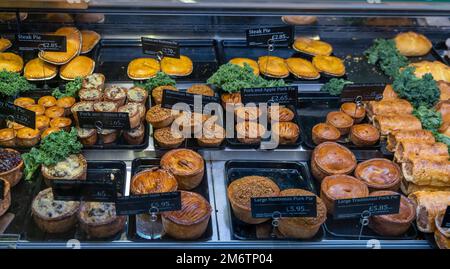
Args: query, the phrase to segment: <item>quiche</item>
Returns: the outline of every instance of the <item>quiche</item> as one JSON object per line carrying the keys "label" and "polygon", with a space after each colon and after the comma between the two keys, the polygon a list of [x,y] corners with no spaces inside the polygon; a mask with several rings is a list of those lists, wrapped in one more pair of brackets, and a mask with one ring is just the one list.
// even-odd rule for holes
{"label": "quiche", "polygon": [[2,181],[4,185],[3,192],[3,199],[0,199],[0,217],[6,213],[9,208],[11,204],[11,194],[10,185],[8,181],[2,178],[0,178],[0,181]]}
{"label": "quiche", "polygon": [[181,191],[181,210],[175,211],[169,211],[161,213],[164,231],[170,236],[176,239],[185,240],[192,240],[197,239],[203,235],[207,228],[209,222],[212,209],[208,201],[199,194],[193,192]]}
{"label": "quiche", "polygon": [[73,105],[70,110],[71,110],[71,114],[72,114],[74,119],[78,126],[78,117],[77,112],[80,111],[94,111],[94,103],[92,102],[78,102]]}
{"label": "quiche", "polygon": [[147,91],[143,88],[135,86],[128,89],[127,94],[127,102],[131,102],[145,104],[147,100],[148,95]]}
{"label": "quiche", "polygon": [[39,143],[40,139],[40,130],[38,129],[33,129],[26,127],[18,130],[16,134],[16,142],[17,146],[22,147],[32,147]]}
{"label": "quiche", "polygon": [[272,125],[271,129],[272,133],[272,136],[276,136],[279,140],[279,144],[284,145],[288,145],[295,144],[298,139],[300,134],[300,130],[298,125],[296,123],[290,122],[276,122],[276,123]]}
{"label": "quiche", "polygon": [[123,132],[123,136],[126,142],[131,145],[138,145],[143,143],[144,142],[145,130],[144,124],[141,123],[138,127],[133,129],[127,130]]}
{"label": "quiche", "polygon": [[98,102],[102,101],[103,97],[103,95],[102,91],[98,89],[88,88],[82,88],[78,93],[81,102],[82,101]]}
{"label": "quiche", "polygon": [[168,85],[164,86],[159,86],[155,88],[152,90],[151,94],[155,103],[156,104],[160,104],[162,103],[163,91],[168,90],[174,91],[178,91],[178,89],[176,87]]}
{"label": "quiche", "polygon": [[131,180],[130,191],[133,195],[139,195],[155,193],[173,192],[177,190],[178,184],[176,178],[167,170],[156,167],[152,168],[146,169],[134,175]]}
{"label": "quiche", "polygon": [[127,91],[126,88],[121,87],[116,85],[112,85],[112,86],[105,89],[104,94],[104,101],[108,101],[116,103],[117,107],[123,106],[125,103],[127,95],[126,96]]}
{"label": "quiche", "polygon": [[319,72],[313,65],[310,61],[300,58],[289,58],[285,60],[290,73],[297,77],[297,78],[311,80],[320,78],[320,74]]}
{"label": "quiche", "polygon": [[97,130],[95,129],[91,129],[81,128],[77,127],[77,135],[81,143],[86,146],[87,145],[95,145],[97,142],[98,137]]}
{"label": "quiche", "polygon": [[137,107],[132,105],[128,105],[128,104],[118,108],[118,112],[127,113],[129,117],[130,127],[132,129],[136,128],[141,124],[141,120],[140,113]]}
{"label": "quiche", "polygon": [[234,58],[230,60],[229,63],[243,67],[245,66],[245,64],[249,65],[252,69],[254,74],[257,76],[259,76],[259,72],[260,74],[258,63],[254,60],[247,58]]}
{"label": "quiche", "polygon": [[69,62],[60,67],[60,77],[65,80],[73,80],[77,77],[85,77],[92,74],[94,70],[95,66],[95,61],[90,58],[86,56],[78,56],[74,58]]}
{"label": "quiche", "polygon": [[253,218],[251,211],[251,198],[266,197],[275,197],[280,195],[280,188],[269,178],[261,176],[247,176],[235,180],[228,185],[227,192],[227,196],[229,200],[235,217],[244,222],[250,224],[259,224],[269,220],[264,218]]}
{"label": "quiche", "polygon": [[187,76],[191,74],[193,70],[193,64],[192,60],[188,57],[181,54],[179,60],[178,58],[164,57],[161,61],[161,71],[171,76]]}
{"label": "quiche", "polygon": [[66,201],[54,200],[53,193],[51,188],[47,188],[47,189],[40,191],[34,199],[31,206],[33,219],[39,229],[47,233],[63,233],[69,231],[74,228],[77,222],[77,213],[79,209],[80,203],[76,201]]}
{"label": "quiche", "polygon": [[195,84],[193,85],[187,89],[187,93],[196,94],[198,95],[213,96],[215,95],[215,92],[208,86],[204,84]]}
{"label": "quiche", "polygon": [[322,56],[318,55],[320,56],[314,56],[312,62],[312,63],[317,70],[326,74],[333,76],[337,76],[337,77],[345,75],[346,69],[345,71],[345,66],[342,60],[336,57],[332,56]]}
{"label": "quiche", "polygon": [[262,74],[269,77],[276,78],[285,78],[290,75],[289,74],[289,70],[285,60],[279,57],[273,56],[262,56],[258,58],[258,63],[259,69],[261,73]]}
{"label": "quiche", "polygon": [[79,209],[78,214],[78,220],[80,224],[80,228],[86,233],[88,237],[95,238],[105,238],[113,236],[120,232],[124,229],[126,220],[126,216],[117,216],[116,213],[115,203],[89,202],[82,202]]}
{"label": "quiche", "polygon": [[47,80],[54,78],[57,74],[57,66],[54,65],[49,63],[45,62],[38,58],[36,58],[27,62],[24,69],[24,77],[28,80],[32,81]]}
{"label": "quiche", "polygon": [[137,80],[143,80],[151,78],[155,76],[161,70],[160,63],[156,60],[152,58],[136,58],[129,63],[127,69],[127,74],[130,79]]}
{"label": "quiche", "polygon": [[6,70],[6,71],[19,73],[22,71],[24,63],[22,57],[16,54],[9,52],[3,52],[1,53],[0,54],[0,70]]}
{"label": "quiche", "polygon": [[102,91],[104,89],[104,85],[105,81],[106,80],[104,75],[100,73],[94,73],[85,77],[84,78],[82,84],[82,88],[87,89],[97,89]]}
{"label": "quiche", "polygon": [[12,46],[12,45],[11,41],[5,38],[1,37],[0,40],[0,52],[3,52]]}
{"label": "quiche", "polygon": [[304,37],[300,37],[295,39],[293,46],[293,48],[297,51],[308,54],[314,56],[319,55],[324,56],[328,56],[332,54],[333,49],[331,45],[323,41],[311,39],[311,38]]}
{"label": "quiche", "polygon": [[82,30],[81,32],[82,40],[82,44],[80,53],[83,54],[89,53],[98,43],[100,41],[101,37],[97,32],[90,30]]}
{"label": "quiche", "polygon": [[397,34],[394,39],[396,47],[401,55],[408,56],[422,56],[428,54],[432,47],[432,44],[428,38],[421,34],[416,33],[411,31]]}
{"label": "quiche", "polygon": [[68,156],[65,160],[59,162],[54,165],[47,166],[42,164],[41,171],[42,175],[47,185],[51,187],[51,181],[59,179],[68,180],[86,180],[87,168],[87,162],[85,158],[80,154],[73,154]]}
{"label": "quiche", "polygon": [[168,152],[162,156],[160,163],[161,167],[169,171],[174,175],[177,180],[178,184],[178,188],[182,190],[191,190],[198,186],[202,181],[205,169],[204,164],[204,160],[199,154],[194,151],[187,149],[176,149]]}
{"label": "quiche", "polygon": [[117,107],[116,103],[108,101],[103,101],[99,102],[93,103],[93,111],[98,112],[117,112],[118,107]]}
{"label": "quiche", "polygon": [[81,48],[82,39],[81,32],[77,28],[73,27],[62,27],[53,33],[55,35],[62,35],[66,36],[66,52],[42,51],[40,51],[38,55],[40,59],[46,62],[57,65],[62,65],[67,63],[75,57],[80,54]]}
{"label": "quiche", "polygon": [[163,127],[165,128],[161,128],[154,130],[153,137],[156,141],[156,142],[160,147],[165,148],[171,149],[178,148],[185,140],[185,139],[181,132],[172,132],[171,127]]}

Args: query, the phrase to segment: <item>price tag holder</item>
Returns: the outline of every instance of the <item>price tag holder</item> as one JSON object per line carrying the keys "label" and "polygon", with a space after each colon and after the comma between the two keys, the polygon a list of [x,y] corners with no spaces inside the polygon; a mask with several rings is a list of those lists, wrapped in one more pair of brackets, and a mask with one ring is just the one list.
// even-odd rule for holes
{"label": "price tag holder", "polygon": [[5,102],[1,102],[0,100],[0,118],[10,120],[23,125],[30,128],[35,129],[36,120],[36,116],[35,112],[15,105],[11,103]]}
{"label": "price tag holder", "polygon": [[442,222],[441,227],[446,228],[450,228],[450,206],[447,206],[446,213],[445,211],[444,217]]}
{"label": "price tag holder", "polygon": [[298,86],[286,86],[282,87],[278,87],[258,88],[249,88],[241,89],[241,96],[243,104],[254,103],[266,103],[270,104],[277,103],[281,105],[292,105],[296,106],[298,101]]}
{"label": "price tag holder", "polygon": [[116,185],[115,181],[111,180],[52,180],[52,190],[55,200],[72,201],[79,201],[102,202],[115,202],[117,194]]}
{"label": "price tag holder", "polygon": [[3,180],[0,180],[0,200],[3,200],[4,199],[4,195],[5,183]]}
{"label": "price tag holder", "polygon": [[386,215],[395,214],[399,213],[400,203],[400,195],[387,195],[385,196],[378,196],[361,198],[345,199],[336,200],[334,206],[334,219],[342,219],[361,218],[361,216],[364,212],[368,212],[371,216],[376,215]]}
{"label": "price tag holder", "polygon": [[251,198],[251,207],[252,217],[257,218],[272,218],[275,212],[282,217],[317,217],[317,211],[316,196],[285,196],[283,197],[267,197]]}
{"label": "price tag holder", "polygon": [[246,36],[247,46],[268,46],[269,42],[278,43],[285,43],[289,45],[293,43],[294,35],[294,28],[291,26],[282,26],[278,27],[268,27],[252,29],[246,29]]}
{"label": "price tag holder", "polygon": [[62,52],[66,52],[67,48],[66,47],[66,36],[56,35],[47,35],[31,33],[23,33],[21,34],[16,34],[16,40],[18,43],[18,47],[20,51],[30,51],[34,50],[47,51]]}
{"label": "price tag holder", "polygon": [[155,55],[161,55],[165,57],[180,58],[180,48],[178,42],[170,40],[166,40],[154,39],[145,37],[141,37],[142,48],[144,54]]}
{"label": "price tag holder", "polygon": [[191,94],[186,92],[166,91],[168,90],[164,91],[163,90],[162,103],[162,107],[169,109],[172,109],[173,106],[178,103],[184,103],[188,105],[190,107],[191,111],[194,111],[195,107],[195,97],[196,95],[199,100],[201,99],[202,108],[206,105],[210,103],[215,103],[219,104],[219,98],[215,96],[208,96]]}
{"label": "price tag holder", "polygon": [[130,125],[129,114],[124,112],[96,112],[78,111],[77,114],[80,126],[80,127],[85,128],[90,128],[111,129],[121,129],[130,130]]}
{"label": "price tag holder", "polygon": [[385,85],[381,85],[377,84],[378,85],[362,84],[353,84],[349,85],[346,85],[343,90],[340,96],[340,102],[353,102],[358,99],[361,99],[361,101],[378,101],[382,99]]}
{"label": "price tag holder", "polygon": [[133,196],[128,196],[118,197],[116,201],[116,215],[132,215],[146,213],[153,209],[157,209],[158,212],[171,211],[176,211],[181,210],[181,192],[167,192],[163,193],[156,193],[143,195]]}

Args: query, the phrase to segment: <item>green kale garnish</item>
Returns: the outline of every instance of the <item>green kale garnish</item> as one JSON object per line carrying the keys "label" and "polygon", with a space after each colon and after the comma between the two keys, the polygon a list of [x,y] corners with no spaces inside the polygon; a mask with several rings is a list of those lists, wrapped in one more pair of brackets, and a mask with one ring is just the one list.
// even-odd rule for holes
{"label": "green kale garnish", "polygon": [[395,77],[399,72],[400,68],[404,67],[408,65],[408,59],[404,56],[400,54],[393,40],[379,39],[375,39],[373,45],[367,50],[364,53],[368,59],[368,63],[373,64],[373,65],[378,64],[383,72],[387,75],[391,77]]}
{"label": "green kale garnish", "polygon": [[323,84],[321,88],[319,89],[322,91],[328,92],[331,95],[336,96],[341,94],[345,86],[345,85],[349,85],[354,83],[351,81],[346,80],[342,79],[332,78],[327,83]]}
{"label": "green kale garnish", "polygon": [[28,91],[35,89],[35,85],[29,83],[24,77],[17,73],[4,70],[0,72],[0,96],[7,97],[15,97],[19,95],[20,93]]}
{"label": "green kale garnish", "polygon": [[75,80],[66,83],[65,87],[65,91],[61,92],[59,88],[54,89],[54,91],[52,93],[53,96],[58,99],[64,97],[74,97],[74,98],[78,97],[78,93],[79,91],[82,87],[83,78],[79,77],[76,77]]}
{"label": "green kale garnish", "polygon": [[56,132],[49,135],[42,140],[40,146],[36,148],[32,148],[29,153],[21,154],[24,161],[25,167],[24,171],[26,180],[31,180],[35,172],[42,164],[47,166],[55,164],[66,159],[69,155],[80,153],[83,146],[77,139],[77,131],[73,126],[70,132],[62,131]]}
{"label": "green kale garnish", "polygon": [[242,67],[234,64],[228,63],[219,67],[219,68],[207,81],[207,83],[215,86],[225,91],[230,93],[239,91],[244,88],[274,87],[285,86],[286,84],[283,79],[275,80],[266,80],[259,76],[257,76],[253,73],[253,69],[247,64],[245,62],[244,67]]}
{"label": "green kale garnish", "polygon": [[417,78],[414,74],[414,67],[407,67],[400,72],[398,76],[395,77],[393,84],[393,90],[397,93],[399,97],[407,100],[415,107],[423,106],[430,107],[434,106],[439,100],[440,92],[436,82],[433,78],[431,74],[426,74],[421,78]]}
{"label": "green kale garnish", "polygon": [[428,108],[424,106],[419,106],[418,108],[414,109],[413,114],[415,116],[421,121],[423,129],[429,130],[435,132],[439,129],[442,123],[442,117],[441,113],[431,108],[431,109]]}
{"label": "green kale garnish", "polygon": [[162,72],[158,72],[156,76],[147,80],[143,83],[137,82],[134,83],[135,85],[143,88],[150,92],[155,88],[161,86],[175,86],[177,82],[168,75]]}

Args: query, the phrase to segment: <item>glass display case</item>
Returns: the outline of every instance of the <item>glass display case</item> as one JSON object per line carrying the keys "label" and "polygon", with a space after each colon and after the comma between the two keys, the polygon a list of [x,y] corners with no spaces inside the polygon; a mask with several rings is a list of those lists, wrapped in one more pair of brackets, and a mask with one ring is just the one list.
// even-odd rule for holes
{"label": "glass display case", "polygon": [[[441,221],[450,202],[449,123],[450,69],[449,65],[450,1],[312,1],[294,0],[272,1],[253,0],[237,1],[196,0],[160,1],[129,0],[29,1],[0,1],[0,54],[2,109],[0,177],[5,195],[0,200],[0,225],[0,248],[226,248],[230,249],[299,248],[449,248],[448,228]],[[222,112],[227,125],[219,140],[176,137],[169,125],[187,114],[167,115],[168,104],[195,99],[190,94],[201,94],[205,103],[233,104],[231,113]],[[290,218],[274,209],[271,217],[256,218],[249,199],[267,196],[314,197],[313,215]],[[263,148],[259,133],[255,141],[239,136],[239,117],[265,116],[269,113],[267,131],[288,129],[275,148]],[[339,219],[337,202],[346,199],[375,206],[350,219]],[[273,108],[239,111],[241,102],[271,103],[267,97],[288,98],[273,122]],[[414,80],[406,67],[410,64],[433,75]],[[20,108],[34,111],[33,128],[18,119],[25,113]],[[386,191],[377,195],[391,198],[390,203],[374,202],[375,191]],[[438,113],[438,126],[432,127],[428,113]],[[189,119],[180,126],[194,129],[197,119]],[[381,207],[394,207],[395,213],[374,213]],[[427,208],[426,199],[436,199],[439,208]],[[402,132],[410,131],[412,140],[400,142]],[[177,190],[182,190],[170,199],[160,194]],[[110,179],[114,182],[112,199],[108,193]],[[343,102],[342,91],[350,95],[350,102]],[[247,132],[251,125],[245,118],[242,126]],[[73,201],[56,201],[56,194]],[[74,178],[72,187],[60,182]],[[176,211],[163,210],[164,206],[176,206]],[[207,120],[199,117],[201,131]],[[5,109],[7,101],[15,104],[14,108]],[[126,124],[118,117],[126,113]],[[298,202],[290,210],[300,210]],[[289,202],[281,202],[285,211]],[[54,192],[45,191],[51,185]],[[290,193],[287,189],[302,190]],[[248,44],[256,40],[260,45]]]}

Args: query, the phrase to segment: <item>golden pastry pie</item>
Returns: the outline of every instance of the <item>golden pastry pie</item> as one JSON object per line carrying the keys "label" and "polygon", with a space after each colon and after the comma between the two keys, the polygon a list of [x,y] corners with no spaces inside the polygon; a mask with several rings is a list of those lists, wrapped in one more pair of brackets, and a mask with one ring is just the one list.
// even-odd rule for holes
{"label": "golden pastry pie", "polygon": [[5,38],[1,37],[0,40],[0,52],[2,52],[6,50],[12,46],[12,45],[11,41]]}
{"label": "golden pastry pie", "polygon": [[272,136],[278,136],[279,140],[279,144],[284,145],[295,144],[300,134],[300,130],[298,125],[296,123],[290,122],[278,122],[274,124],[273,124],[271,129],[272,131]]}
{"label": "golden pastry pie", "polygon": [[56,105],[57,101],[55,97],[51,96],[43,96],[38,99],[38,104],[46,108],[48,108]]}
{"label": "golden pastry pie", "polygon": [[174,121],[175,117],[170,109],[162,108],[161,105],[157,105],[152,107],[148,110],[146,114],[146,118],[147,122],[151,124],[154,128],[161,128],[169,126],[173,121]]}
{"label": "golden pastry pie", "polygon": [[340,110],[351,117],[352,117],[355,123],[359,123],[365,118],[366,112],[364,106],[357,106],[356,103],[350,102],[346,102],[341,105]]}
{"label": "golden pastry pie", "polygon": [[36,116],[43,115],[44,115],[45,111],[46,110],[44,106],[37,104],[33,104],[31,105],[27,105],[25,108],[32,111],[36,113]]}
{"label": "golden pastry pie", "polygon": [[5,70],[10,72],[14,72],[19,73],[22,71],[24,63],[22,57],[16,54],[9,52],[4,52],[0,53],[0,71]]}
{"label": "golden pastry pie", "polygon": [[318,145],[314,150],[312,154],[311,161],[311,168],[313,176],[319,181],[322,181],[323,178],[330,175],[343,174],[348,174],[352,173],[355,168],[357,164],[356,158],[354,154],[347,148],[339,144],[332,142],[325,142]]}
{"label": "golden pastry pie", "polygon": [[276,110],[274,106],[270,106],[268,110],[269,120],[270,121],[274,120],[272,121],[288,122],[293,120],[294,118],[294,112],[290,109],[286,107],[282,107],[278,106],[278,115],[276,114]]}
{"label": "golden pastry pie", "polygon": [[162,156],[160,163],[161,167],[169,171],[174,175],[177,180],[178,184],[178,188],[182,190],[189,190],[193,189],[198,186],[201,182],[203,178],[205,169],[204,161],[202,157],[196,152],[192,150],[186,149],[176,149],[168,152]]}
{"label": "golden pastry pie", "polygon": [[219,147],[222,143],[225,138],[225,129],[221,126],[218,124],[214,123],[210,124],[211,123],[205,123],[203,127],[203,131],[201,137],[197,137],[197,143],[202,147]]}
{"label": "golden pastry pie", "polygon": [[371,159],[358,164],[356,168],[354,173],[356,178],[357,178],[364,182],[368,187],[370,191],[385,190],[397,191],[399,189],[401,180],[402,178],[402,174],[399,166],[393,162],[387,159],[379,158],[374,158],[376,159]]}
{"label": "golden pastry pie", "polygon": [[401,55],[408,56],[422,56],[428,54],[432,47],[432,44],[428,38],[421,34],[413,32],[406,32],[402,33],[398,33],[394,39],[396,46]]}
{"label": "golden pastry pie", "polygon": [[130,192],[135,195],[139,195],[155,193],[173,192],[177,190],[178,184],[176,178],[167,170],[154,167],[155,168],[146,169],[137,173],[132,177],[130,187]]}
{"label": "golden pastry pie", "polygon": [[53,35],[62,35],[66,36],[66,52],[42,51],[40,51],[38,55],[41,60],[57,65],[62,65],[67,63],[79,54],[81,49],[81,32],[77,28],[71,27],[63,27],[55,31]]}
{"label": "golden pastry pie", "polygon": [[73,80],[77,77],[85,77],[92,74],[94,70],[95,66],[95,62],[90,58],[85,56],[78,56],[74,58],[71,61],[64,65],[60,68],[60,77],[65,80]]}
{"label": "golden pastry pie", "polygon": [[266,130],[264,126],[258,123],[254,122],[245,121],[237,124],[236,125],[236,132],[238,141],[245,144],[256,144],[260,142],[262,137],[265,133]]}
{"label": "golden pastry pie", "polygon": [[59,117],[57,118],[53,118],[50,122],[50,126],[54,128],[59,128],[68,131],[70,131],[70,126],[71,128],[72,120],[69,118],[63,117]]}
{"label": "golden pastry pie", "polygon": [[90,30],[82,30],[81,33],[82,37],[82,41],[81,54],[89,53],[97,44],[100,41],[101,37],[97,32]]}
{"label": "golden pastry pie", "polygon": [[35,100],[29,97],[20,97],[14,100],[14,105],[24,108],[29,105],[31,105],[35,104]]}
{"label": "golden pastry pie", "polygon": [[247,64],[252,68],[253,72],[256,76],[259,76],[259,68],[258,63],[254,60],[247,58],[234,58],[230,60],[229,63],[237,65],[243,67]]}
{"label": "golden pastry pie", "polygon": [[77,135],[81,143],[86,146],[87,145],[95,145],[97,142],[98,137],[98,133],[96,129],[89,129],[81,128],[77,128]]}
{"label": "golden pastry pie", "polygon": [[128,144],[132,145],[136,145],[143,144],[144,141],[145,131],[146,130],[144,124],[141,123],[138,127],[133,129],[127,130],[123,132],[123,137]]}
{"label": "golden pastry pie", "polygon": [[58,107],[59,106],[54,106],[46,109],[45,114],[48,117],[52,119],[54,118],[63,117],[65,112],[64,108]]}
{"label": "golden pastry pie", "polygon": [[74,97],[66,96],[68,97],[63,97],[57,100],[56,106],[60,107],[65,109],[65,114],[66,116],[71,114],[70,108],[75,104],[76,100]]}
{"label": "golden pastry pie", "polygon": [[198,95],[213,96],[215,95],[214,91],[208,86],[204,84],[195,84],[193,85],[187,89],[187,93],[196,94]]}
{"label": "golden pastry pie", "polygon": [[165,90],[178,91],[178,89],[177,88],[173,86],[168,85],[166,86],[159,86],[153,89],[151,93],[155,104],[161,104],[162,102],[163,91]]}
{"label": "golden pastry pie", "polygon": [[11,128],[17,131],[18,130],[22,128],[25,128],[25,126],[18,123],[14,122],[8,120],[6,123],[8,124],[6,124],[8,128]]}
{"label": "golden pastry pie", "polygon": [[318,79],[320,76],[320,74],[310,61],[300,58],[287,58],[286,61],[287,66],[291,74],[298,78],[305,79]]}
{"label": "golden pastry pie", "polygon": [[325,123],[320,123],[315,125],[312,129],[312,139],[315,144],[318,145],[324,142],[335,142],[339,139],[341,135],[339,130],[337,128],[332,125]]}
{"label": "golden pastry pie", "polygon": [[298,37],[300,38],[296,38],[294,42],[293,47],[296,51],[302,52],[307,54],[315,56],[318,55],[327,56],[331,55],[333,49],[331,45],[323,41],[317,40],[312,39],[304,37]]}
{"label": "golden pastry pie", "polygon": [[372,125],[370,124],[357,124],[353,126],[352,126],[350,130],[349,138],[352,143],[357,146],[368,146],[376,144],[379,141],[380,137],[380,133],[378,129]]}
{"label": "golden pastry pie", "polygon": [[245,107],[239,107],[235,109],[235,114],[237,119],[241,121],[257,121],[262,114],[262,112],[258,107],[254,106],[247,106]]}
{"label": "golden pastry pie", "polygon": [[409,65],[415,67],[415,69],[414,73],[417,77],[421,78],[424,74],[430,73],[436,81],[441,81],[450,82],[450,67],[443,63],[439,61],[432,61],[434,62],[426,61],[420,61],[422,62],[413,63]]}
{"label": "golden pastry pie", "polygon": [[345,71],[345,66],[342,60],[336,57],[332,56],[314,56],[312,62],[312,63],[316,68],[319,72],[323,72],[329,75],[334,76],[341,76],[345,75],[346,69]]}
{"label": "golden pastry pie", "polygon": [[24,77],[28,80],[32,81],[37,80],[46,80],[54,78],[57,74],[57,66],[53,65],[49,63],[45,62],[38,58],[36,58],[27,62],[24,69]]}
{"label": "golden pastry pie", "polygon": [[142,80],[151,78],[155,76],[161,70],[160,63],[156,60],[152,58],[136,58],[131,61],[128,65],[127,70],[127,74],[130,79],[138,80]]}
{"label": "golden pastry pie", "polygon": [[174,148],[178,148],[185,140],[185,139],[181,132],[172,132],[171,127],[163,127],[165,128],[161,128],[154,130],[153,137],[156,141],[159,146],[163,148],[174,149]]}
{"label": "golden pastry pie", "polygon": [[278,78],[284,78],[288,76],[289,76],[289,70],[285,60],[279,57],[273,56],[262,56],[258,58],[258,64],[261,74],[262,74],[269,77]]}
{"label": "golden pastry pie", "polygon": [[55,133],[61,131],[61,129],[56,127],[51,127],[46,129],[42,132],[41,137],[41,139],[43,139],[49,135],[53,133]]}
{"label": "golden pastry pie", "polygon": [[33,129],[26,127],[18,130],[16,136],[16,141],[18,146],[21,147],[32,147],[36,145],[40,140],[40,130],[36,129]]}
{"label": "golden pastry pie", "polygon": [[170,236],[176,239],[187,240],[192,240],[197,239],[204,234],[208,226],[212,210],[210,204],[205,198],[198,194],[193,192],[181,191],[181,210],[177,211],[168,211],[162,213],[162,222],[164,231]]}
{"label": "golden pastry pie", "polygon": [[354,122],[353,118],[346,114],[346,113],[339,111],[333,111],[328,113],[326,119],[326,123],[331,125],[337,128],[341,134],[341,135],[345,135],[349,133],[350,132],[350,128],[353,126]]}
{"label": "golden pastry pie", "polygon": [[5,129],[0,129],[0,146],[5,148],[14,147],[15,147],[16,142],[15,137],[16,139],[16,131],[12,128],[3,128]]}
{"label": "golden pastry pie", "polygon": [[168,75],[175,76],[187,76],[191,74],[193,70],[193,63],[189,57],[182,55],[181,54],[179,60],[178,58],[164,57],[161,61],[161,70]]}
{"label": "golden pastry pie", "polygon": [[49,117],[44,115],[39,115],[41,116],[36,116],[35,120],[36,124],[35,122],[36,129],[40,130],[41,133],[46,129],[49,127],[50,123],[50,119]]}

